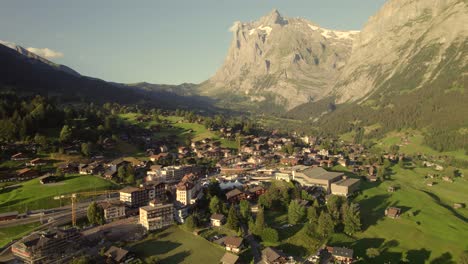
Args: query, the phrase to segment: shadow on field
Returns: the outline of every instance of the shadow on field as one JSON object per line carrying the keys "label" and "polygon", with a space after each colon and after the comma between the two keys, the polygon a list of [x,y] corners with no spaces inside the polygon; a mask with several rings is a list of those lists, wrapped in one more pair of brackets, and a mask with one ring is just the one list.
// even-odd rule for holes
{"label": "shadow on field", "polygon": [[[26,198],[18,198],[20,199],[16,199],[5,202],[0,204],[0,212],[4,212],[17,210],[18,207],[24,206],[24,204],[20,204],[24,201],[28,199]],[[14,208],[9,208],[11,206]]]}
{"label": "shadow on field", "polygon": [[424,248],[423,249],[415,250],[411,250],[407,251],[407,255],[406,257],[410,264],[411,263],[424,263],[429,259],[431,252]]}
{"label": "shadow on field", "polygon": [[386,200],[391,196],[387,194],[382,195],[378,195],[370,197],[359,202],[361,210],[361,215],[366,215],[366,217],[362,219],[362,228],[364,232],[368,227],[376,224],[379,220],[385,217],[385,209],[391,204]]}
{"label": "shadow on field", "polygon": [[[151,241],[146,241],[138,244],[133,247],[133,250],[139,255],[144,255],[148,256],[166,254],[166,253],[175,249],[182,245],[181,243],[177,243],[169,241],[165,241],[149,240]],[[175,263],[179,263],[177,262],[172,262]]]}
{"label": "shadow on field", "polygon": [[18,185],[16,186],[8,186],[0,189],[0,194],[2,194],[7,193],[20,188],[22,187],[22,185]]}
{"label": "shadow on field", "polygon": [[190,256],[190,251],[182,251],[184,252],[180,252],[165,258],[160,261],[159,263],[165,263],[169,264],[176,263],[182,263],[186,257]]}
{"label": "shadow on field", "polygon": [[432,264],[457,264],[455,263],[457,262],[453,261],[452,256],[449,252],[445,252],[440,256],[434,259],[429,263]]}
{"label": "shadow on field", "polygon": [[304,256],[308,254],[308,250],[304,247],[296,245],[290,244],[291,243],[286,243],[282,245],[278,248],[293,255],[298,256]]}
{"label": "shadow on field", "polygon": [[[389,252],[390,248],[398,246],[399,244],[397,241],[393,240],[385,242],[385,240],[380,238],[365,238],[357,241],[348,247],[355,249],[355,256],[364,259],[357,263],[397,263],[402,258],[402,254],[397,252]],[[372,259],[367,257],[366,250],[369,248],[376,248],[380,250],[380,255]]]}
{"label": "shadow on field", "polygon": [[432,198],[437,204],[445,208],[451,212],[454,216],[465,222],[468,222],[468,218],[462,215],[450,206],[443,203],[442,202],[438,196],[430,192],[424,191],[422,191]]}

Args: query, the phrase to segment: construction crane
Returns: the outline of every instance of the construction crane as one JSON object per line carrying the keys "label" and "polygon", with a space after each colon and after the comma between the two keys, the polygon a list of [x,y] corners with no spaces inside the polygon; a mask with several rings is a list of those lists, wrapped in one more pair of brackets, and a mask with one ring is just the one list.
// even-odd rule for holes
{"label": "construction crane", "polygon": [[55,197],[53,198],[56,199],[69,198],[71,199],[72,219],[72,226],[76,227],[76,208],[77,198],[80,197],[86,197],[104,195],[108,195],[112,194],[119,193],[119,190],[102,190],[100,191],[80,192],[67,195],[63,195]]}

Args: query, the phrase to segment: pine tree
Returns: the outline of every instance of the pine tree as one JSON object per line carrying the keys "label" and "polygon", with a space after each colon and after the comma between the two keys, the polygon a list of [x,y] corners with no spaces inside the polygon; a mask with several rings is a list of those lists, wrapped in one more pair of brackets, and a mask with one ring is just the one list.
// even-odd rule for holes
{"label": "pine tree", "polygon": [[293,225],[297,224],[301,221],[302,221],[305,215],[305,208],[299,204],[297,200],[292,200],[289,205],[288,208],[288,222]]}
{"label": "pine tree", "polygon": [[318,216],[317,209],[315,207],[311,206],[307,208],[307,217],[310,223],[314,223],[316,224],[318,220]]}
{"label": "pine tree", "polygon": [[217,213],[221,213],[222,211],[222,203],[217,196],[213,196],[210,201],[210,206],[209,204],[210,212],[213,214]]}
{"label": "pine tree", "polygon": [[349,235],[352,235],[361,230],[360,212],[359,211],[356,204],[352,204],[350,205],[344,206],[343,219],[344,228],[344,232]]}
{"label": "pine tree", "polygon": [[71,140],[72,134],[72,130],[68,125],[64,125],[62,129],[61,130],[59,140],[62,142],[66,142],[70,140]]}
{"label": "pine tree", "polygon": [[332,233],[334,229],[334,225],[333,220],[329,213],[323,212],[320,214],[320,218],[319,216],[317,226],[317,231],[323,238],[327,237]]}
{"label": "pine tree", "polygon": [[264,211],[263,207],[260,207],[258,212],[257,213],[255,224],[255,229],[253,233],[260,235],[265,227]]}
{"label": "pine tree", "polygon": [[232,205],[229,210],[229,211],[226,224],[228,228],[232,229],[233,230],[237,230],[239,227],[239,219],[237,213],[237,211],[234,205]]}
{"label": "pine tree", "polygon": [[249,218],[250,214],[250,205],[248,201],[244,200],[243,200],[239,202],[240,214],[244,223]]}

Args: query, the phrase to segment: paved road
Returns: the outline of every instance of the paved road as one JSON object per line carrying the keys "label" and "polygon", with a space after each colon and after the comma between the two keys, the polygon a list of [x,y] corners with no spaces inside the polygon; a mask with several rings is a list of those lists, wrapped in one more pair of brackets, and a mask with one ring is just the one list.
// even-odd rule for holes
{"label": "paved road", "polygon": [[254,257],[254,263],[260,263],[261,261],[261,247],[259,243],[258,243],[253,235],[248,229],[247,225],[246,225],[243,223],[241,223],[241,227],[243,231],[243,235],[245,239],[246,239],[250,246],[252,254]]}

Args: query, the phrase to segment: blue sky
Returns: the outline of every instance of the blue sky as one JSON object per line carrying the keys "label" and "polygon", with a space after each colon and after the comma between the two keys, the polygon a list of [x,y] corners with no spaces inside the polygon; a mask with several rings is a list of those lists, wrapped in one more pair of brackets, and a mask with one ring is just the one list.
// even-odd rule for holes
{"label": "blue sky", "polygon": [[377,12],[386,0],[286,0],[282,1],[246,0],[169,0],[165,1],[153,0],[132,1],[124,0],[2,0],[0,4],[0,40],[13,42],[25,47],[46,48],[61,53],[50,60],[69,66],[83,74],[111,81],[130,83],[144,81],[155,83],[177,84],[184,82],[198,83],[210,77],[222,63],[230,43],[231,34],[228,30],[234,21],[252,21],[268,13],[276,7],[283,16],[306,18],[326,28],[348,30],[361,29],[369,17]]}

